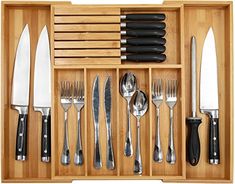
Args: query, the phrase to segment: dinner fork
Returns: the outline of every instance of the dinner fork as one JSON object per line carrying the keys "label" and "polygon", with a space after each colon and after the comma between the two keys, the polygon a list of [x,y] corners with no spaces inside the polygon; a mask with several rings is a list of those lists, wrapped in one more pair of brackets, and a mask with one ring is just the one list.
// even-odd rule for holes
{"label": "dinner fork", "polygon": [[81,125],[80,116],[80,112],[84,106],[84,87],[83,82],[81,82],[75,81],[74,84],[73,102],[73,103],[77,111],[77,115],[78,123],[77,121],[78,126],[77,133],[77,139],[76,150],[74,160],[75,165],[82,165],[83,163],[83,154],[81,138]]}
{"label": "dinner fork", "polygon": [[158,162],[162,162],[163,157],[161,145],[160,134],[160,105],[162,104],[163,100],[162,80],[163,79],[158,79],[157,81],[152,83],[152,101],[153,103],[156,107],[156,131],[155,144],[153,156],[154,161]]}
{"label": "dinner fork", "polygon": [[61,82],[61,97],[60,102],[61,100],[61,105],[64,111],[64,140],[62,153],[61,158],[61,163],[64,165],[68,165],[70,162],[69,144],[68,137],[68,111],[72,104],[72,86],[69,81],[65,81]]}
{"label": "dinner fork", "polygon": [[174,145],[174,139],[173,122],[173,109],[177,101],[177,80],[169,80],[167,81],[166,90],[166,102],[168,106],[170,109],[170,124],[169,137],[168,146],[167,159],[166,159],[168,163],[173,164],[175,164],[176,160],[176,157]]}

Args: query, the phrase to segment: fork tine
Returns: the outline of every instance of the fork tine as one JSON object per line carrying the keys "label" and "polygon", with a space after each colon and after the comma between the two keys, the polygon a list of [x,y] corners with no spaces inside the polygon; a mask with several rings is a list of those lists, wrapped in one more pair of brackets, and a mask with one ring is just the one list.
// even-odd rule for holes
{"label": "fork tine", "polygon": [[153,80],[152,83],[152,90],[151,88],[152,92],[152,96],[154,96],[154,93],[155,89],[154,91],[155,85]]}
{"label": "fork tine", "polygon": [[82,91],[82,99],[84,99],[84,83],[85,82],[81,81],[82,89],[81,87]]}
{"label": "fork tine", "polygon": [[162,87],[162,79],[160,79],[160,95],[163,95],[163,93],[162,90],[163,92]]}

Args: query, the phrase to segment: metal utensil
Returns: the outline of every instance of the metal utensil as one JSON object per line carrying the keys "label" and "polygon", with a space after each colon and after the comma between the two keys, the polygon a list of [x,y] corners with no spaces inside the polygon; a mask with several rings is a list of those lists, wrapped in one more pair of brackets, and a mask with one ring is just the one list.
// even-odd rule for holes
{"label": "metal utensil", "polygon": [[153,103],[156,107],[156,131],[155,144],[153,156],[154,161],[158,162],[162,162],[163,158],[162,150],[161,146],[160,133],[160,106],[162,103],[163,102],[162,79],[158,79],[157,81],[152,83],[152,101]]}
{"label": "metal utensil", "polygon": [[132,73],[128,72],[130,73],[125,73],[121,80],[120,85],[120,92],[122,96],[126,99],[127,103],[127,124],[126,137],[125,144],[124,155],[129,157],[133,155],[133,150],[131,134],[130,116],[130,102],[133,94],[135,93],[136,89],[136,78],[133,73]]}
{"label": "metal utensil", "polygon": [[145,54],[133,54],[123,55],[121,56],[121,60],[135,61],[148,62],[155,62],[160,63],[165,61],[166,60],[166,56],[165,54],[161,54],[149,53],[148,54],[144,53]]}
{"label": "metal utensil", "polygon": [[69,148],[68,131],[68,111],[72,104],[72,86],[70,83],[70,82],[63,81],[62,83],[61,81],[61,95],[60,97],[61,105],[64,111],[64,140],[62,153],[61,158],[61,163],[64,165],[68,165],[70,162],[70,153]]}
{"label": "metal utensil", "polygon": [[131,100],[131,112],[137,119],[137,135],[136,148],[136,152],[134,164],[134,173],[137,174],[141,175],[143,171],[142,164],[141,155],[141,151],[140,134],[140,118],[147,112],[148,106],[148,102],[147,97],[143,91],[137,90],[133,96]]}
{"label": "metal utensil", "polygon": [[167,81],[166,90],[166,102],[168,106],[170,109],[170,121],[169,138],[168,147],[167,158],[167,162],[171,164],[175,164],[176,160],[176,157],[174,145],[174,137],[173,120],[174,118],[173,113],[173,109],[177,101],[177,80],[169,80]]}
{"label": "metal utensil", "polygon": [[131,46],[121,47],[121,52],[137,53],[151,53],[160,54],[164,52],[165,52],[166,48],[164,45],[157,45],[153,46],[149,45],[151,46]]}
{"label": "metal utensil", "polygon": [[111,103],[112,99],[111,94],[111,79],[112,78],[108,77],[105,83],[104,96],[104,103],[106,116],[106,120],[107,138],[107,157],[106,164],[107,168],[112,170],[113,169],[115,168],[114,154],[113,152],[112,139],[111,122]]}
{"label": "metal utensil", "polygon": [[135,45],[139,46],[137,45],[147,45],[145,46],[154,45],[165,45],[166,41],[166,39],[164,38],[159,38],[153,37],[151,38],[145,37],[143,38],[131,38],[121,39],[121,44]]}
{"label": "metal utensil", "polygon": [[157,21],[161,21],[165,20],[166,16],[166,15],[162,13],[159,13],[155,14],[130,14],[122,15],[120,16],[121,20],[129,20],[133,21],[133,20],[135,21],[144,20],[151,21],[149,20]]}
{"label": "metal utensil", "polygon": [[130,22],[131,21],[127,22],[121,22],[120,26],[121,28],[134,29],[152,29],[150,30],[159,29],[165,29],[166,25],[165,22],[153,21],[149,22],[149,21],[147,22],[143,22],[145,21],[141,22],[137,21]]}
{"label": "metal utensil", "polygon": [[136,30],[138,29],[132,30],[133,29],[129,29],[127,30],[123,30],[120,32],[121,34],[122,35],[134,37],[164,37],[166,33],[167,32],[163,29],[146,30],[140,29]]}
{"label": "metal utensil", "polygon": [[12,108],[13,108],[19,112],[16,140],[16,148],[15,159],[18,160],[22,161],[26,160],[27,152],[27,119],[28,115],[29,97],[30,72],[30,37],[28,23],[24,28],[24,29],[20,37],[16,53],[14,69],[12,87],[12,93],[11,102]]}
{"label": "metal utensil", "polygon": [[192,117],[187,117],[187,119],[186,120],[189,128],[188,143],[188,159],[190,163],[192,166],[196,166],[198,164],[200,156],[200,141],[198,132],[198,128],[201,123],[201,118],[196,116],[196,101],[197,103],[196,96],[197,96],[196,89],[197,82],[196,77],[197,74],[196,69],[196,38],[193,36],[191,40],[191,75],[192,77],[191,81],[192,95]]}
{"label": "metal utensil", "polygon": [[203,48],[202,53],[202,58],[200,75],[200,111],[208,115],[210,119],[209,132],[209,163],[212,164],[219,164],[220,160],[219,137],[219,110],[218,87],[218,83],[217,64],[216,47],[214,34],[212,28],[210,28],[205,39]]}
{"label": "metal utensil", "polygon": [[95,135],[94,139],[95,137],[94,157],[94,163],[93,161],[94,166],[96,169],[100,169],[102,166],[101,153],[100,149],[99,136],[99,100],[99,76],[96,76],[96,77],[93,84],[92,101],[92,107],[94,123]]}
{"label": "metal utensil", "polygon": [[76,81],[75,83],[74,81],[73,99],[73,103],[77,111],[77,126],[78,124],[77,133],[77,137],[76,150],[74,158],[74,164],[77,165],[82,165],[83,163],[83,152],[82,148],[81,133],[81,120],[80,122],[81,113],[80,113],[82,109],[84,106],[84,86],[83,82],[79,81],[81,82]]}
{"label": "metal utensil", "polygon": [[42,116],[42,123],[41,146],[41,158],[42,162],[50,162],[51,154],[51,99],[51,70],[50,51],[49,40],[47,28],[45,25],[41,32],[38,42],[36,52],[35,62],[34,79],[34,100],[33,102],[34,110],[37,111],[41,112]]}

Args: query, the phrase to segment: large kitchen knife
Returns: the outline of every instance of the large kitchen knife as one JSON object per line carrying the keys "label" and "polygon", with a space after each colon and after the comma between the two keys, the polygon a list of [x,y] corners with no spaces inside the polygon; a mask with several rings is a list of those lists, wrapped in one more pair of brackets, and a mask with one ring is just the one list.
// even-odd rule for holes
{"label": "large kitchen knife", "polygon": [[208,115],[210,119],[209,130],[209,163],[212,164],[219,164],[220,160],[219,141],[219,112],[218,87],[217,64],[216,47],[214,34],[212,28],[210,28],[205,39],[203,48],[202,53],[201,72],[200,81],[200,111]]}
{"label": "large kitchen knife", "polygon": [[114,157],[112,142],[111,124],[111,100],[112,102],[111,93],[111,79],[112,78],[108,77],[105,83],[104,101],[106,117],[106,121],[107,137],[107,157],[106,164],[107,168],[112,170],[113,169],[115,168]]}
{"label": "large kitchen knife", "polygon": [[102,166],[101,153],[100,149],[99,136],[99,100],[99,76],[96,76],[96,77],[93,84],[92,101],[92,107],[94,123],[95,135],[94,139],[95,137],[94,157],[93,163],[95,168],[98,169],[100,169]]}
{"label": "large kitchen knife", "polygon": [[28,114],[29,98],[29,94],[30,72],[30,38],[29,29],[28,25],[26,25],[21,35],[18,45],[16,53],[14,69],[12,88],[12,94],[11,103],[12,107],[18,111],[19,113],[17,132],[16,141],[16,152],[15,159],[18,160],[22,161],[26,160],[27,152],[27,120]]}
{"label": "large kitchen knife", "polygon": [[51,152],[51,117],[50,113],[51,105],[51,74],[50,51],[49,40],[48,33],[46,25],[42,30],[38,41],[36,52],[35,66],[34,73],[34,100],[33,102],[34,110],[37,111],[41,112],[42,116],[42,124],[41,145],[41,158],[42,162],[50,162]]}

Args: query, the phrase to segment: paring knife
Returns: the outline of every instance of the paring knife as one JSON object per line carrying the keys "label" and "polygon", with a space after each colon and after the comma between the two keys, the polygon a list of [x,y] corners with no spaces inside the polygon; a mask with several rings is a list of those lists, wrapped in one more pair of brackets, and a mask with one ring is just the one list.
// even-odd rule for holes
{"label": "paring knife", "polygon": [[93,161],[94,166],[96,169],[100,169],[102,166],[101,153],[100,149],[99,136],[99,76],[96,76],[96,77],[93,84],[92,101],[92,107],[94,123],[95,135],[94,139],[95,143],[94,152],[94,163]]}
{"label": "paring knife", "polygon": [[212,164],[219,164],[220,162],[219,136],[219,111],[218,88],[217,64],[216,48],[214,34],[212,28],[210,28],[205,39],[203,48],[202,53],[201,72],[200,81],[200,111],[208,115],[210,119],[209,130],[209,163]]}
{"label": "paring knife", "polygon": [[197,98],[196,85],[197,87],[197,82],[196,75],[197,77],[196,62],[196,38],[193,36],[191,40],[191,75],[192,77],[191,82],[192,106],[192,117],[187,117],[187,119],[186,120],[189,128],[188,143],[188,159],[190,163],[192,166],[196,166],[198,164],[200,156],[200,141],[198,132],[198,128],[201,123],[201,118],[196,116],[196,110],[197,104],[196,106],[197,101],[196,96]]}
{"label": "paring knife", "polygon": [[164,37],[166,33],[167,32],[163,29],[146,30],[139,29],[137,30],[138,29],[134,30],[130,29],[131,30],[123,30],[121,31],[121,35],[123,35],[135,37]]}
{"label": "paring knife", "polygon": [[166,48],[164,45],[156,45],[154,46],[131,46],[121,47],[121,51],[123,52],[136,53],[152,53],[159,54],[165,52]]}
{"label": "paring knife", "polygon": [[138,61],[147,61],[145,62],[150,61],[157,62],[159,63],[165,61],[166,57],[166,55],[164,54],[130,54],[126,55],[122,55],[121,57],[121,60]]}
{"label": "paring knife", "polygon": [[107,157],[106,164],[107,168],[111,170],[115,168],[114,156],[112,142],[111,124],[111,100],[112,102],[111,93],[111,79],[112,78],[108,77],[105,83],[104,100],[105,110],[106,116],[106,120],[107,138]]}
{"label": "paring knife", "polygon": [[47,28],[45,25],[41,32],[38,42],[36,52],[35,66],[34,73],[34,100],[33,102],[34,110],[37,111],[41,112],[42,116],[42,124],[41,145],[41,161],[44,162],[50,162],[51,154],[51,116],[50,112],[51,108],[51,74],[50,51],[49,40]]}
{"label": "paring knife", "polygon": [[141,22],[137,21],[139,22],[121,22],[120,26],[122,27],[120,28],[135,29],[152,29],[150,30],[159,29],[165,29],[166,25],[165,22],[155,22],[157,21],[153,22],[155,21],[149,22],[150,21],[146,22]]}
{"label": "paring knife", "polygon": [[26,160],[27,152],[27,120],[28,114],[29,98],[29,94],[30,72],[30,37],[28,23],[24,28],[19,41],[16,53],[14,69],[12,88],[12,94],[11,103],[12,107],[18,111],[19,113],[17,132],[16,141],[16,152],[15,159],[18,160],[22,161]]}
{"label": "paring knife", "polygon": [[119,17],[123,20],[147,20],[151,21],[149,20],[160,21],[164,21],[166,17],[165,14],[161,13],[156,13],[158,14],[130,14],[122,15]]}
{"label": "paring knife", "polygon": [[152,37],[153,38],[144,37],[146,38],[141,37],[143,38],[133,38],[121,39],[121,44],[136,45],[164,45],[166,43],[166,39],[164,38],[158,38]]}

